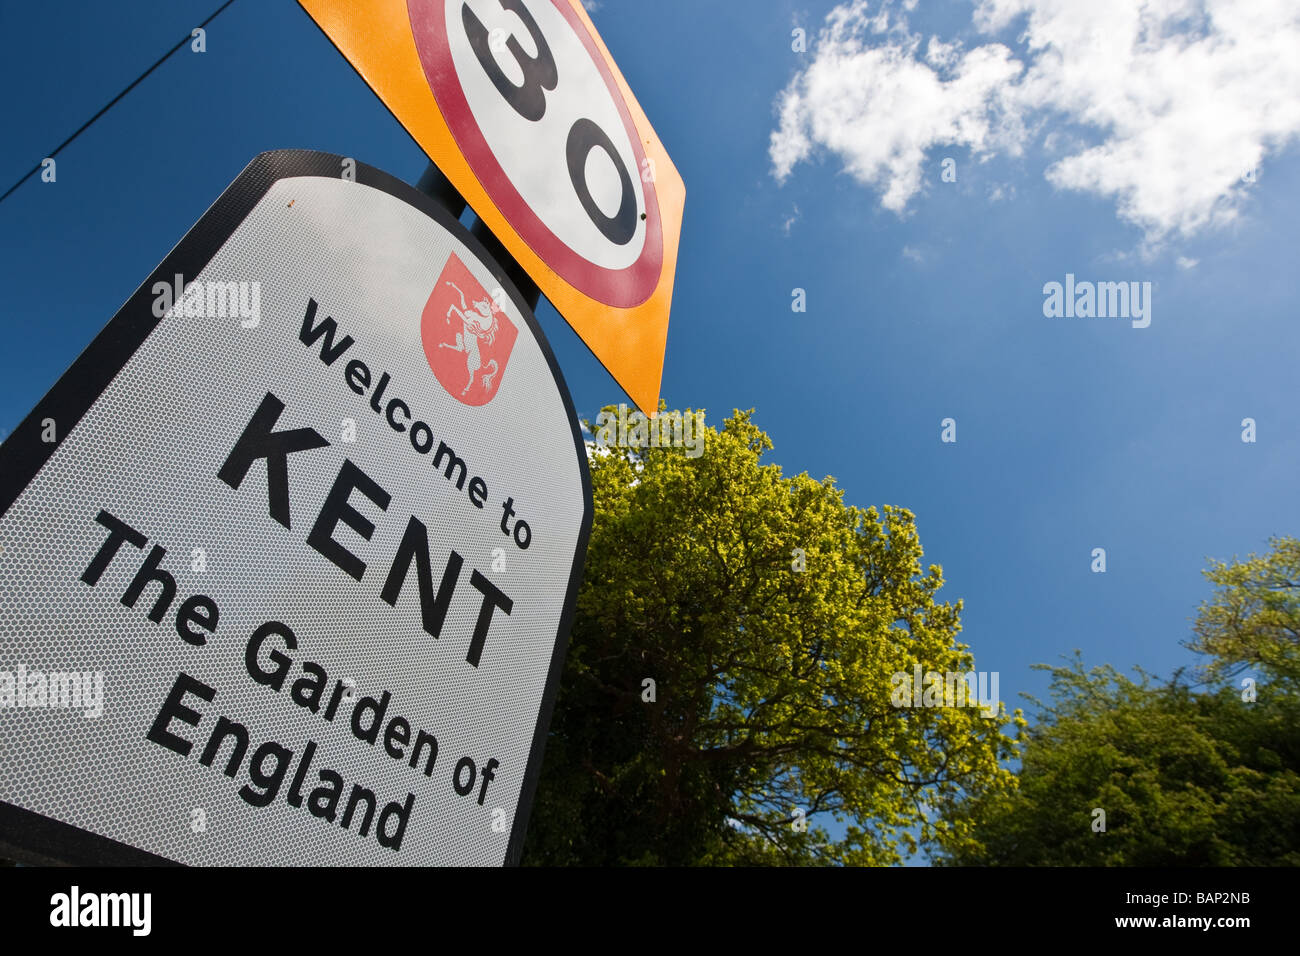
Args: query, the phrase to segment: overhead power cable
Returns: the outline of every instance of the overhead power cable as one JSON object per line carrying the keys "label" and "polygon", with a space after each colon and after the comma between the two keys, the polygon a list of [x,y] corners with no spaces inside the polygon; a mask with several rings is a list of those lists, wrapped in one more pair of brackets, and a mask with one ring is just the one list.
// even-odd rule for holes
{"label": "overhead power cable", "polygon": [[[193,38],[193,31],[191,31],[77,130],[47,155],[45,159],[53,158],[146,78],[164,62]],[[1,203],[31,176],[42,168],[44,159],[21,177],[0,198]],[[218,9],[199,25],[198,29],[204,29],[235,0],[227,0]]]}

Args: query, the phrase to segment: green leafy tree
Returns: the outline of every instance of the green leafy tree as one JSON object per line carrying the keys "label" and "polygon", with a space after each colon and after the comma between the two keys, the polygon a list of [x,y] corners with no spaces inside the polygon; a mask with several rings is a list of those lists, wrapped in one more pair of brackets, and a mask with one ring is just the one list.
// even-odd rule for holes
{"label": "green leafy tree", "polygon": [[[1052,698],[1028,735],[1016,790],[981,795],[951,804],[945,809],[956,831],[964,822],[967,840],[950,840],[938,856],[941,863],[985,865],[1110,865],[1161,866],[1300,865],[1300,699],[1295,686],[1296,639],[1300,613],[1295,597],[1297,550],[1295,539],[1274,539],[1272,553],[1240,562],[1214,564],[1205,574],[1217,589],[1198,614],[1192,647],[1213,657],[1203,670],[1216,684],[1204,689],[1187,685],[1178,674],[1163,684],[1144,674],[1132,681],[1108,666],[1085,670],[1079,655],[1066,667],[1052,667]],[[1258,686],[1224,683],[1250,665],[1264,676]],[[1104,810],[1105,832],[1096,829]]]}
{"label": "green leafy tree", "polygon": [[975,707],[897,708],[891,705],[892,674],[973,670],[972,655],[958,639],[961,604],[937,603],[941,568],[924,568],[913,515],[902,508],[849,508],[830,478],[784,477],[779,466],[761,461],[773,445],[746,413],[736,412],[719,431],[709,427],[702,455],[690,457],[683,448],[597,449],[591,456],[595,517],[577,611],[524,855],[526,864],[888,864],[961,823],[934,819],[933,808],[964,795],[995,791],[1013,785],[1003,762],[1014,750],[1004,725],[1023,723],[1018,713],[986,720]]}
{"label": "green leafy tree", "polygon": [[1300,682],[1300,541],[1293,537],[1276,537],[1270,540],[1271,550],[1263,556],[1249,555],[1245,561],[1216,562],[1204,573],[1215,586],[1215,595],[1201,606],[1189,647],[1212,658],[1205,671],[1210,680],[1235,676],[1250,668],[1257,668],[1267,676],[1294,685]]}

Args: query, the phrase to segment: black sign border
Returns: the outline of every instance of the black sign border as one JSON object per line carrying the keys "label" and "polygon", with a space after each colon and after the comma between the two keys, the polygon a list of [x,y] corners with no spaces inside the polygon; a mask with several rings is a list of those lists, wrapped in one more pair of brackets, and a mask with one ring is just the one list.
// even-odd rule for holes
{"label": "black sign border", "polygon": [[[473,235],[436,200],[377,168],[334,154],[297,149],[267,151],[256,156],[138,288],[11,435],[0,444],[0,517],[4,516],[59,446],[41,441],[42,420],[53,418],[66,438],[161,321],[153,313],[155,282],[172,283],[175,275],[198,276],[266,194],[280,179],[309,176],[340,180],[346,163],[355,164],[355,181],[393,196],[429,216],[472,252],[508,294],[541,348],[567,413],[583,486],[583,519],[527,765],[503,864],[519,865],[573,620],[593,518],[593,501],[589,467],[571,395],[544,332],[504,270]],[[171,860],[0,800],[0,853],[38,865],[177,865]]]}

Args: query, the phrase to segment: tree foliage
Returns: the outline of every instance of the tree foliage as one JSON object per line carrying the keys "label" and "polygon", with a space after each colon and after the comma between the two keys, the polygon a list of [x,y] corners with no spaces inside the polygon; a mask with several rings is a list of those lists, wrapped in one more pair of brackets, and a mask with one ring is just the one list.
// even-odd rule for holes
{"label": "tree foliage", "polygon": [[[1269,555],[1213,565],[1204,573],[1216,587],[1215,596],[1200,607],[1191,647],[1212,657],[1202,670],[1214,684],[1190,686],[1177,674],[1169,682],[1127,678],[1108,666],[1085,670],[1079,655],[1066,667],[1052,667],[1052,699],[1029,734],[1016,789],[962,801],[947,808],[954,821],[966,821],[970,840],[945,847],[939,862],[984,865],[1300,865],[1300,698],[1296,685],[1296,640],[1300,611],[1295,592],[1300,552],[1295,539],[1275,539]],[[1249,667],[1257,668],[1261,681],[1225,682]],[[1105,812],[1105,832],[1094,829],[1098,809]]]}
{"label": "tree foliage", "polygon": [[[578,606],[523,859],[532,864],[741,864],[890,863],[944,832],[958,840],[966,823],[927,818],[935,808],[965,796],[999,791],[1013,783],[1002,762],[1014,751],[1004,725],[1023,723],[1018,713],[985,720],[975,708],[896,709],[890,702],[891,674],[924,670],[965,672],[974,668],[968,647],[958,642],[960,603],[938,603],[942,569],[923,565],[914,516],[905,509],[846,507],[831,478],[785,477],[779,466],[761,460],[773,445],[746,413],[736,412],[719,431],[709,428],[702,456],[688,457],[681,448],[610,449],[591,454],[595,517]],[[796,547],[805,553],[806,571],[796,571]]]}
{"label": "tree foliage", "polygon": [[1232,677],[1248,668],[1257,668],[1272,678],[1294,685],[1300,684],[1300,541],[1293,537],[1274,537],[1269,552],[1261,557],[1252,553],[1245,561],[1215,562],[1204,574],[1216,586],[1213,597],[1201,605],[1189,647],[1211,658],[1205,672],[1210,679]]}

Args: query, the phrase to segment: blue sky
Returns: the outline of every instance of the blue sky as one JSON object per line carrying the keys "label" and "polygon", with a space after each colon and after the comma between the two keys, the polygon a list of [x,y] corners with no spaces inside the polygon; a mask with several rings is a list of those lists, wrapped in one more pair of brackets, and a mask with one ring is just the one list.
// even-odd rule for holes
{"label": "blue sky", "polygon": [[[1179,645],[1205,589],[1205,559],[1264,550],[1270,534],[1300,534],[1295,247],[1300,198],[1294,71],[1269,46],[1296,40],[1296,13],[1261,0],[1254,26],[1206,17],[1222,4],[1161,0],[1167,19],[1097,32],[1112,1],[1062,7],[1056,0],[989,0],[898,3],[879,21],[880,4],[602,0],[591,15],[687,183],[687,203],[662,392],[671,406],[705,408],[715,426],[734,408],[754,408],[786,473],[833,474],[853,505],[901,504],[915,512],[928,559],[944,567],[947,598],[965,600],[964,633],[982,670],[997,670],[1008,705],[1046,685],[1029,667],[1081,648],[1090,663],[1139,664],[1163,674],[1193,659]],[[0,327],[4,334],[0,427],[10,431],[246,163],[263,149],[303,147],[350,155],[414,183],[426,163],[419,149],[293,1],[239,0],[209,28],[206,54],[181,51],[58,157],[56,184],[31,179],[0,206]],[[0,81],[6,91],[0,150],[0,190],[12,183],[217,6],[216,0],[130,0],[124,4],[7,4],[0,8]],[[1043,286],[1070,273],[1082,280],[1151,282],[1153,322],[1043,317]],[[550,307],[539,313],[582,415],[625,399],[618,387]],[[1159,49],[1205,54],[1167,72]],[[1101,38],[1076,71],[1079,35]],[[1089,571],[1094,547],[1107,549],[1107,573]],[[957,420],[957,443],[940,442],[940,421]],[[1240,441],[1244,417],[1257,420],[1258,442]],[[791,312],[792,289],[806,290],[807,312]],[[1233,180],[1235,166],[1256,168],[1254,184]],[[957,182],[941,181],[943,158],[956,161]],[[807,51],[791,50],[794,28],[807,30]],[[839,33],[822,31],[833,10],[841,10]]]}

